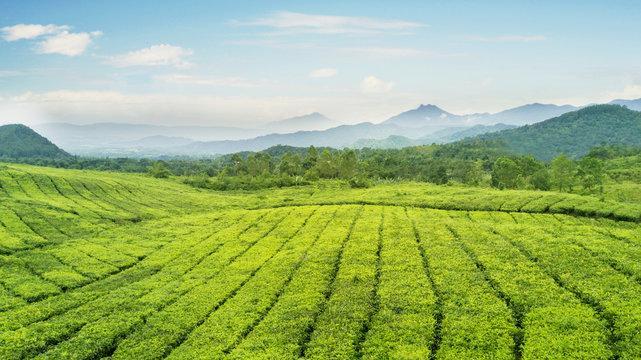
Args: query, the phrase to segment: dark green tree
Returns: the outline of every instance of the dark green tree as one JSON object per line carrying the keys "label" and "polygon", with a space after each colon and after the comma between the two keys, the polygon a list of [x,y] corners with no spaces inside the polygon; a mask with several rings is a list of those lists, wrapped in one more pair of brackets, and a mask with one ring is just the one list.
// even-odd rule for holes
{"label": "dark green tree", "polygon": [[355,151],[351,149],[347,151],[343,151],[340,156],[339,163],[339,176],[344,179],[350,179],[355,176],[356,172],[357,161]]}
{"label": "dark green tree", "polygon": [[581,182],[584,188],[589,191],[597,186],[601,186],[603,182],[603,162],[600,160],[589,156],[581,159],[578,164],[577,175]]}
{"label": "dark green tree", "polygon": [[520,184],[521,177],[520,174],[520,170],[517,164],[513,160],[503,157],[499,157],[494,164],[491,175],[491,182],[492,186],[501,189],[506,189],[504,188],[512,189],[517,188]]}
{"label": "dark green tree", "polygon": [[556,185],[560,191],[569,190],[572,186],[576,164],[564,154],[563,154],[556,157],[550,164],[550,172],[552,183]]}
{"label": "dark green tree", "polygon": [[320,158],[317,164],[318,169],[320,177],[328,178],[332,178],[337,175],[334,162],[332,155],[328,150],[324,150],[320,157]]}
{"label": "dark green tree", "polygon": [[550,174],[548,170],[543,168],[533,174],[530,178],[530,183],[535,189],[542,190],[546,191],[551,189],[551,179]]}
{"label": "dark green tree", "polygon": [[171,174],[171,172],[164,166],[163,162],[159,161],[158,161],[152,166],[148,167],[148,173],[152,176],[156,178],[168,178]]}
{"label": "dark green tree", "polygon": [[312,145],[307,149],[307,153],[305,158],[302,164],[304,170],[308,170],[316,166],[317,160],[318,162],[319,156],[317,149]]}

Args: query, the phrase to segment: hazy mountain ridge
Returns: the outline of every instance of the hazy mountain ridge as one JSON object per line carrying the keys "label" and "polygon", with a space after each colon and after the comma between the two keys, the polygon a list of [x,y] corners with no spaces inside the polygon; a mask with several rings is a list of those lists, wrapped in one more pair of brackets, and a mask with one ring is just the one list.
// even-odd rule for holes
{"label": "hazy mountain ridge", "polygon": [[286,145],[300,147],[307,147],[311,145],[318,146],[325,146],[338,148],[345,147],[351,144],[354,140],[363,136],[373,138],[384,138],[402,130],[394,125],[380,125],[369,123],[363,123],[354,125],[343,125],[323,131],[301,131],[289,134],[272,134],[245,140],[235,140],[204,142],[196,142],[185,147],[178,149],[184,152],[200,153],[202,154],[229,153],[241,151],[259,151],[277,145]]}
{"label": "hazy mountain ridge", "polygon": [[[497,131],[503,128],[492,130],[493,122],[492,114],[475,114],[462,116],[449,113],[433,105],[421,105],[416,109],[410,110],[400,114],[378,124],[368,123],[363,123],[352,125],[343,125],[320,131],[301,131],[284,134],[271,134],[243,140],[231,140],[198,142],[174,149],[181,154],[220,154],[244,151],[259,151],[277,145],[286,145],[303,147],[311,145],[318,146],[326,146],[338,148],[347,147],[397,147],[456,141],[467,136],[473,136],[484,132],[477,128],[477,132],[454,136],[454,134],[463,131],[477,125],[488,126],[488,131]],[[527,115],[528,122],[532,119],[543,120],[542,115],[536,116],[531,114],[544,109],[548,114],[549,109],[559,108],[562,112],[571,108],[552,105],[534,104],[507,110]],[[515,116],[508,113],[505,117]],[[429,135],[437,133],[434,137]],[[518,108],[524,108],[521,112]]]}
{"label": "hazy mountain ridge", "polygon": [[315,112],[310,114],[299,116],[277,121],[271,122],[266,125],[265,129],[275,132],[291,132],[293,129],[299,131],[305,131],[324,130],[341,125],[339,122],[329,118],[317,112]]}
{"label": "hazy mountain ridge", "polygon": [[[511,126],[536,123],[579,109],[569,105],[560,106],[548,104],[533,103],[495,113],[480,113],[465,115],[452,114],[434,105],[421,105],[417,108],[399,114],[377,124],[366,122],[353,125],[340,125],[324,130],[311,130],[311,128],[323,128],[338,123],[319,113],[313,113],[269,123],[262,128],[247,129],[231,127],[183,126],[159,126],[155,125],[103,123],[88,125],[78,125],[55,123],[39,125],[34,128],[70,153],[95,156],[117,156],[156,157],[160,155],[175,156],[196,156],[222,154],[244,151],[259,151],[275,145],[349,147],[381,147],[389,148],[456,141],[466,137],[503,129],[491,127],[500,124]],[[610,102],[641,110],[641,99],[635,100],[615,100]],[[283,131],[290,127],[302,127],[293,132]]]}
{"label": "hazy mountain ridge", "polygon": [[384,139],[360,139],[350,146],[352,148],[364,148],[366,147],[380,149],[399,149],[404,147],[447,143],[478,135],[500,131],[502,130],[516,128],[514,125],[498,124],[489,126],[483,125],[478,125],[468,128],[463,128],[457,127],[444,129],[418,139],[413,139],[398,135],[391,135]]}

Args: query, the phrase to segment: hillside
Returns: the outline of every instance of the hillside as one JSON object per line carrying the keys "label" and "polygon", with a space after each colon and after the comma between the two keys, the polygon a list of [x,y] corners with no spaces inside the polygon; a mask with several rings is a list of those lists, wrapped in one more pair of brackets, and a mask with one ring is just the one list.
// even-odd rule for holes
{"label": "hillside", "polygon": [[550,160],[560,154],[564,153],[571,157],[578,157],[586,155],[591,148],[602,143],[636,146],[641,146],[641,113],[616,105],[595,105],[535,124],[479,136],[480,139],[500,140],[505,141],[507,147],[521,154],[531,154],[541,160]]}
{"label": "hillside", "polygon": [[350,148],[357,149],[365,148],[380,149],[399,149],[407,147],[421,145],[418,141],[403,136],[397,135],[391,135],[384,139],[360,139],[349,146]]}
{"label": "hillside", "polygon": [[398,135],[391,135],[383,139],[360,139],[349,146],[350,148],[359,149],[363,148],[382,149],[401,149],[406,147],[436,144],[442,144],[454,142],[465,138],[498,131],[515,128],[517,126],[502,124],[498,124],[489,126],[483,125],[478,125],[466,128],[462,127],[446,128],[422,137],[418,139],[414,139]]}
{"label": "hillside", "polygon": [[[370,189],[348,189],[338,183],[254,192],[202,192],[170,180],[158,180],[139,175],[53,169],[19,165],[0,165],[2,224],[0,228],[0,359],[44,358],[187,359],[206,357],[241,359],[295,359],[302,357],[325,360],[362,351],[365,359],[378,356],[445,359],[458,358],[563,358],[581,353],[592,359],[641,357],[641,308],[638,261],[641,207],[568,194],[526,191],[505,191],[414,183],[378,186]],[[633,221],[613,222],[603,216]],[[605,314],[614,322],[603,322]]]}
{"label": "hillside", "polygon": [[306,147],[313,145],[318,147],[325,146],[339,148],[348,146],[361,137],[372,138],[383,138],[403,130],[393,125],[378,125],[370,123],[363,123],[355,125],[344,125],[321,131],[302,131],[286,134],[272,134],[245,140],[237,140],[202,142],[196,142],[186,146],[178,148],[182,152],[202,154],[223,154],[244,151],[260,151],[273,146],[280,145],[286,145],[300,147]]}
{"label": "hillside", "polygon": [[484,115],[484,118],[491,118],[492,122],[497,123],[496,122],[520,126],[540,122],[555,117],[559,116],[565,113],[578,110],[578,108],[573,106],[567,105],[560,106],[552,104],[547,104],[533,103],[510,109],[494,114]]}
{"label": "hillside", "polygon": [[425,136],[418,141],[422,144],[445,143],[449,143],[469,137],[496,132],[517,127],[514,125],[508,125],[501,123],[493,125],[477,125],[472,127],[461,129],[451,132],[447,132],[444,130],[431,135]]}
{"label": "hillside", "polygon": [[70,155],[56,146],[51,142],[26,126],[18,124],[8,125],[0,126],[0,157],[15,158],[60,158],[69,157]]}

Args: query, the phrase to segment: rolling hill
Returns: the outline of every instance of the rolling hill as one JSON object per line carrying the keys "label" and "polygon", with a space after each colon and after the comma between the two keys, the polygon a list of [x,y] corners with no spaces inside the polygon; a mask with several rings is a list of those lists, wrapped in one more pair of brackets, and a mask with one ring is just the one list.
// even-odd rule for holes
{"label": "rolling hill", "polygon": [[0,126],[0,157],[15,158],[60,158],[69,157],[70,155],[45,138],[40,135],[30,128],[24,125],[17,124]]}
{"label": "rolling hill", "polygon": [[620,105],[595,105],[538,123],[517,128],[479,136],[479,139],[503,140],[507,147],[520,154],[531,154],[541,160],[550,160],[556,156],[563,153],[571,157],[578,157],[586,155],[590,148],[603,143],[636,146],[641,146],[641,112],[634,111]]}

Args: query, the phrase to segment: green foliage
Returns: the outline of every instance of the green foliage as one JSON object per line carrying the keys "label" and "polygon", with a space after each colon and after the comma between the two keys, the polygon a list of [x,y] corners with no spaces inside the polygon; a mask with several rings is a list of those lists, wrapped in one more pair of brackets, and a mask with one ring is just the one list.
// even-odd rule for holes
{"label": "green foliage", "polygon": [[576,164],[564,154],[562,154],[555,158],[550,164],[550,173],[553,183],[557,186],[560,191],[570,190],[573,184],[574,174],[576,168]]}
{"label": "green foliage", "polygon": [[8,125],[0,126],[0,160],[9,159],[22,159],[26,158],[35,159],[62,159],[71,157],[69,154],[62,150],[45,138],[41,136],[27,126],[15,124],[16,125]]}
{"label": "green foliage", "polygon": [[[504,141],[508,148],[520,154],[530,154],[540,160],[549,161],[561,154],[565,154],[572,158],[581,157],[587,155],[591,148],[603,144],[611,144],[641,147],[641,113],[616,105],[596,105],[587,107],[577,111],[567,113],[555,118],[531,125],[480,136],[479,139]],[[598,156],[610,156],[602,153]]]}
{"label": "green foliage", "polygon": [[148,168],[148,172],[152,177],[157,178],[168,178],[171,174],[171,172],[166,168],[162,162],[158,161],[154,164],[154,165]]}
{"label": "green foliage", "polygon": [[595,187],[603,185],[603,164],[601,160],[594,158],[588,156],[581,159],[578,164],[577,175],[581,181],[584,188],[589,191]]}
{"label": "green foliage", "polygon": [[515,162],[510,159],[501,157],[494,164],[492,172],[492,186],[500,189],[504,189],[506,188],[511,189],[518,188],[522,180],[520,176],[520,168]]}
{"label": "green foliage", "polygon": [[366,178],[361,176],[359,177],[353,177],[349,180],[349,184],[351,188],[368,188],[372,186],[372,183]]}
{"label": "green foliage", "polygon": [[551,189],[551,177],[549,172],[546,168],[542,168],[532,174],[530,182],[535,189],[547,191]]}

